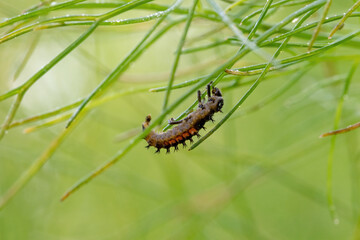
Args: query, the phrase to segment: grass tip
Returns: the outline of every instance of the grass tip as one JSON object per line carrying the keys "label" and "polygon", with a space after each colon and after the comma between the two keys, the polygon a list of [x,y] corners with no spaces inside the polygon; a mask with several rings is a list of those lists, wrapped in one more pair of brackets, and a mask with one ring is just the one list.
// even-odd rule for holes
{"label": "grass tip", "polygon": [[67,192],[60,198],[60,202],[62,202],[68,198],[69,194],[69,192]]}
{"label": "grass tip", "polygon": [[34,131],[34,127],[30,127],[23,130],[24,135],[25,134],[28,134]]}

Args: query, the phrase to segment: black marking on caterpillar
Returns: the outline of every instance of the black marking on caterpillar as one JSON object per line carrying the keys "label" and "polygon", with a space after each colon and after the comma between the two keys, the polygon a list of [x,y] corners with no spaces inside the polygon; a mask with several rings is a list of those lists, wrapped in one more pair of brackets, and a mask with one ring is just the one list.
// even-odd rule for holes
{"label": "black marking on caterpillar", "polygon": [[[207,90],[208,100],[205,104],[201,99],[201,93],[198,89],[198,100],[199,104],[197,109],[189,114],[184,119],[176,121],[172,118],[167,122],[176,126],[166,132],[158,133],[152,131],[144,138],[148,144],[147,149],[151,146],[157,148],[156,153],[159,153],[162,148],[166,149],[168,154],[170,151],[170,147],[174,147],[174,151],[178,151],[178,144],[183,144],[183,147],[187,147],[185,141],[188,140],[192,143],[193,142],[192,137],[195,136],[200,137],[199,133],[198,133],[200,129],[205,129],[204,125],[208,120],[214,121],[212,117],[214,113],[221,111],[224,104],[224,101],[222,97],[221,91],[215,87],[211,90],[211,83],[207,85]],[[145,122],[141,125],[144,131],[150,124],[151,119],[151,115],[149,115],[145,118]]]}

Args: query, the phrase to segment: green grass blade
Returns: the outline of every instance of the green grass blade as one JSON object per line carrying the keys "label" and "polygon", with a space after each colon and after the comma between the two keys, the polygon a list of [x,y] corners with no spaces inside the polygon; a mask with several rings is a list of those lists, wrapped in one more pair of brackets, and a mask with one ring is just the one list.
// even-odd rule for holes
{"label": "green grass blade", "polygon": [[16,88],[15,88],[1,95],[0,96],[0,101],[2,101],[13,96],[17,94],[21,91],[21,86]]}
{"label": "green grass blade", "polygon": [[286,17],[280,22],[271,27],[265,32],[256,39],[256,41],[259,45],[264,42],[273,34],[278,32],[288,24],[298,17],[310,11],[315,10],[319,8],[323,5],[325,4],[325,0],[318,0],[298,10]]}
{"label": "green grass blade", "polygon": [[[43,120],[59,115],[56,119],[45,123],[46,126],[51,126],[59,122],[66,121],[72,116],[72,113],[67,115],[63,115],[64,112],[68,111],[77,107],[81,104],[84,99],[80,100],[52,111],[26,118],[18,121],[14,121],[9,127],[9,129],[20,126],[26,124]],[[85,110],[89,110],[97,107],[105,103],[124,96],[131,94],[148,91],[150,87],[139,87],[137,88],[132,88],[110,94],[98,99],[94,100]],[[32,128],[40,128],[44,124],[40,124]],[[27,129],[24,130],[27,132]]]}
{"label": "green grass blade", "polygon": [[8,114],[7,115],[3,124],[1,127],[0,132],[0,140],[3,138],[8,128],[8,127],[12,121],[18,109],[23,98],[24,94],[23,92],[22,92],[18,94],[10,109]]}
{"label": "green grass blade", "polygon": [[[337,213],[333,198],[333,192],[332,181],[333,167],[334,155],[336,140],[337,135],[333,135],[331,139],[331,143],[328,156],[327,169],[327,196],[329,212],[335,225],[339,224],[339,222],[338,213]],[[334,124],[334,129],[337,129],[339,125],[341,117],[344,100],[348,92],[351,81],[354,73],[358,65],[357,61],[353,66],[352,66],[346,79],[345,79],[343,91],[338,102],[335,115]]]}
{"label": "green grass blade", "polygon": [[[316,22],[310,23],[306,25],[295,30],[290,31],[286,31],[286,33],[281,34],[275,37],[264,41],[260,44],[258,45],[261,46],[261,47],[280,40],[284,39],[289,36],[295,35],[315,27],[317,26],[319,22],[317,20]],[[325,19],[324,24],[332,22],[342,18],[343,15],[336,15]],[[359,17],[360,15],[360,13],[354,13],[349,17]],[[358,46],[358,42],[357,45],[355,46]]]}
{"label": "green grass blade", "polygon": [[[242,19],[240,23],[240,25],[243,25],[244,23],[258,14],[260,14],[262,11],[262,9],[258,9]],[[278,2],[277,2],[271,5],[269,9],[281,6],[290,6],[286,4],[290,0],[283,0]],[[302,4],[310,2],[308,0],[306,1],[297,2],[294,4]],[[294,5],[289,5],[292,6]]]}
{"label": "green grass blade", "polygon": [[333,0],[327,0],[327,2],[324,8],[324,10],[320,20],[313,34],[309,44],[308,51],[310,51],[311,50],[314,43],[320,32],[322,24],[323,24],[324,20],[325,20],[331,5],[332,1]]}
{"label": "green grass blade", "polygon": [[0,28],[4,27],[13,23],[31,18],[36,17],[43,14],[46,14],[52,11],[63,8],[82,2],[86,1],[84,0],[71,0],[69,1],[57,4],[52,4],[51,6],[43,8],[36,9],[32,11],[28,11],[18,16],[4,20],[5,21],[0,22]]}
{"label": "green grass blade", "polygon": [[358,0],[345,14],[341,19],[338,24],[334,27],[330,33],[328,38],[331,39],[334,34],[343,26],[345,22],[351,15],[360,5],[360,0]]}

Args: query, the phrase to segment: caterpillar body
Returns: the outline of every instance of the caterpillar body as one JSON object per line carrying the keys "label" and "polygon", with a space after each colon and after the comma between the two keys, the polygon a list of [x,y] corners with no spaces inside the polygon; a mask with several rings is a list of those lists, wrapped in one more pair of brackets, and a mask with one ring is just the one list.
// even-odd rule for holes
{"label": "caterpillar body", "polygon": [[[189,114],[183,120],[176,121],[172,118],[168,121],[170,125],[171,124],[176,126],[169,130],[165,132],[159,133],[152,131],[144,138],[148,144],[147,149],[151,146],[157,148],[156,153],[159,153],[162,148],[166,149],[168,154],[170,152],[170,148],[174,146],[174,151],[178,150],[178,144],[182,143],[185,148],[186,146],[185,140],[189,140],[191,143],[193,142],[192,137],[196,135],[196,136],[200,137],[198,130],[205,129],[204,125],[209,120],[213,121],[213,117],[214,113],[221,111],[224,104],[224,101],[222,97],[221,91],[215,87],[211,90],[211,83],[207,85],[207,89],[208,101],[204,103],[202,102],[200,89],[198,92],[198,100],[199,104],[197,109]],[[145,118],[145,122],[141,125],[144,131],[150,124],[151,119],[151,115],[149,115]]]}

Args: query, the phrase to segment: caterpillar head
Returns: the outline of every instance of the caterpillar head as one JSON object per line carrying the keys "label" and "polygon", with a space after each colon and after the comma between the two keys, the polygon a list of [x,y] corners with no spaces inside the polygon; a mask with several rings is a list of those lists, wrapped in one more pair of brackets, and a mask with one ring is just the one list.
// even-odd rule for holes
{"label": "caterpillar head", "polygon": [[145,121],[142,125],[142,129],[145,130],[150,124],[151,119],[151,115],[150,114],[146,116]]}
{"label": "caterpillar head", "polygon": [[212,94],[215,96],[222,97],[222,93],[221,92],[218,88],[214,87],[212,90]]}

